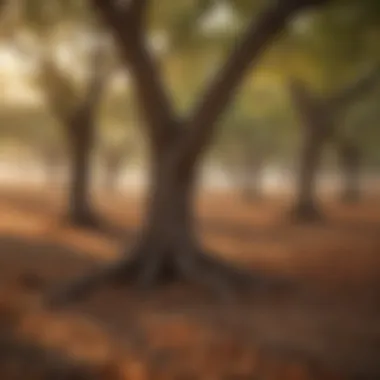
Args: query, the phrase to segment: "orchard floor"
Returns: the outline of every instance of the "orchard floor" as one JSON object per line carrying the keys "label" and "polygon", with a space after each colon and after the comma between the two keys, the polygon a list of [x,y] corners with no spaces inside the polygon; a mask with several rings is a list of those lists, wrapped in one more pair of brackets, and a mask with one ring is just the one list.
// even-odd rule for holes
{"label": "orchard floor", "polygon": [[359,205],[344,206],[325,201],[326,223],[313,226],[291,225],[285,218],[288,202],[283,199],[247,204],[230,194],[206,194],[199,201],[200,234],[210,249],[268,276],[289,278],[296,286],[289,291],[277,294],[259,288],[245,304],[225,305],[183,285],[161,289],[143,295],[126,288],[104,289],[86,301],[61,311],[44,311],[39,302],[42,293],[116,258],[124,246],[132,243],[141,215],[141,202],[137,197],[117,195],[99,197],[98,208],[109,222],[118,228],[104,234],[70,228],[60,222],[60,198],[55,192],[38,189],[4,188],[0,190],[0,379],[89,379],[119,380],[200,379],[263,379],[380,379],[380,199],[365,200]]}

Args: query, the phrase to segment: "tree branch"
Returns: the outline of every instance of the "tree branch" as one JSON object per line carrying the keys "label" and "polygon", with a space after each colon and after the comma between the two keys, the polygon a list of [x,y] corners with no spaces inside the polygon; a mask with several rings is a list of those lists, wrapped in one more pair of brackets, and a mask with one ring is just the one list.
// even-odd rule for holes
{"label": "tree branch", "polygon": [[278,0],[275,5],[267,10],[256,20],[252,21],[242,39],[205,93],[201,101],[188,122],[189,130],[184,142],[184,146],[181,150],[184,168],[191,166],[197,158],[211,142],[215,130],[215,126],[218,118],[228,103],[235,94],[238,87],[242,79],[246,73],[258,60],[261,54],[269,44],[284,28],[287,22],[295,13],[308,6],[321,4],[327,2],[326,0]]}
{"label": "tree branch", "polygon": [[78,107],[78,113],[92,117],[94,114],[98,106],[105,89],[107,81],[111,73],[112,69],[107,63],[107,51],[106,47],[102,42],[98,42],[92,52],[90,59],[91,62],[90,73],[83,100]]}
{"label": "tree branch", "polygon": [[139,31],[135,28],[130,16],[134,12],[141,14],[144,8],[142,4],[146,4],[146,0],[134,0],[130,9],[131,13],[120,12],[114,2],[107,0],[92,0],[93,5],[99,10],[103,19],[110,29],[117,44],[120,48],[123,58],[130,70],[131,74],[131,78],[134,83],[137,95],[146,123],[147,132],[154,147],[162,147],[163,143],[176,131],[176,125],[173,125],[174,115],[171,103],[167,94],[161,81],[157,64],[145,45],[144,38]]}
{"label": "tree branch", "polygon": [[136,27],[140,29],[140,31],[141,31],[144,19],[146,9],[147,9],[148,4],[148,0],[131,0],[131,3],[129,7],[129,13],[130,17],[134,20]]}
{"label": "tree branch", "polygon": [[344,89],[335,94],[327,99],[326,103],[331,106],[332,109],[338,111],[348,106],[362,95],[370,91],[379,82],[380,76],[380,65],[379,65],[351,84]]}

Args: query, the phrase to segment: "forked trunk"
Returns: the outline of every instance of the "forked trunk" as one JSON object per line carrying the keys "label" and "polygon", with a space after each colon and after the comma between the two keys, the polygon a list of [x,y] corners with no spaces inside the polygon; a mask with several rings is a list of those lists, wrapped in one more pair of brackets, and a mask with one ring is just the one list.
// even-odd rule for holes
{"label": "forked trunk", "polygon": [[70,137],[71,161],[69,179],[69,193],[68,216],[70,223],[80,226],[92,226],[96,224],[95,215],[92,209],[90,195],[90,188],[91,166],[90,164],[93,145],[93,125],[74,125]]}
{"label": "forked trunk", "polygon": [[361,196],[360,191],[360,155],[358,147],[353,144],[345,143],[340,146],[339,150],[343,179],[343,187],[341,196],[341,200],[344,202],[351,203],[359,201]]}
{"label": "forked trunk", "polygon": [[206,91],[193,113],[181,123],[162,84],[157,65],[144,43],[144,20],[147,1],[131,1],[128,7],[119,7],[116,2],[93,0],[92,4],[99,10],[106,23],[110,27],[130,73],[143,114],[146,128],[154,158],[153,173],[146,220],[142,233],[141,238],[131,256],[107,269],[80,280],[57,295],[52,297],[51,301],[59,303],[85,296],[105,282],[111,280],[125,278],[128,282],[132,278],[145,285],[153,285],[161,275],[167,274],[182,277],[215,288],[225,294],[226,289],[237,283],[245,285],[252,282],[252,273],[244,273],[219,260],[204,255],[199,249],[195,235],[193,209],[194,183],[197,166],[212,141],[216,128],[216,122],[234,95],[245,74],[257,62],[260,55],[270,42],[281,32],[292,15],[303,8],[326,1],[287,1],[276,2],[265,11],[259,19],[252,19],[240,43],[236,44],[234,51]]}

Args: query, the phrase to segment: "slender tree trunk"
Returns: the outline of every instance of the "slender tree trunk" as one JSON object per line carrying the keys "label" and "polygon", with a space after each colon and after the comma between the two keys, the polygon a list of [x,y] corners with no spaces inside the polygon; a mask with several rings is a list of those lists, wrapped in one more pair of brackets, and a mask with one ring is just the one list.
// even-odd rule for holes
{"label": "slender tree trunk", "polygon": [[263,195],[262,192],[262,163],[258,160],[250,163],[249,168],[245,175],[242,179],[242,196],[244,200],[248,202],[257,201],[261,199]]}
{"label": "slender tree trunk", "polygon": [[104,186],[103,186],[105,191],[110,193],[115,192],[116,188],[117,190],[119,176],[120,174],[122,165],[121,164],[121,159],[118,157],[109,157],[104,161],[103,182]]}
{"label": "slender tree trunk", "polygon": [[318,203],[316,193],[318,170],[325,141],[320,130],[311,130],[314,127],[306,126],[307,132],[303,144],[300,160],[300,164],[298,176],[296,202],[292,211],[292,216],[296,221],[309,222],[320,220],[322,216]]}
{"label": "slender tree trunk", "polygon": [[54,188],[56,188],[60,186],[60,176],[61,160],[53,156],[55,155],[46,155],[44,158],[43,164],[45,168],[46,179],[46,183]]}
{"label": "slender tree trunk", "polygon": [[300,163],[297,186],[296,202],[291,212],[291,218],[296,221],[303,222],[314,222],[322,219],[322,213],[318,204],[316,193],[316,184],[318,172],[322,154],[325,144],[332,129],[328,106],[317,99],[313,98],[303,83],[297,82],[292,82],[290,89],[294,104],[300,117],[303,128],[303,134],[302,149],[299,163]]}
{"label": "slender tree trunk", "polygon": [[118,168],[108,166],[104,174],[104,189],[106,192],[113,193],[116,191],[118,184],[119,172]]}
{"label": "slender tree trunk", "polygon": [[88,122],[82,123],[74,123],[70,127],[69,137],[70,141],[69,144],[71,149],[69,183],[69,193],[68,216],[70,223],[78,226],[93,227],[98,224],[92,208],[90,192],[91,174],[91,157],[94,141],[94,126]]}
{"label": "slender tree trunk", "polygon": [[341,195],[341,200],[347,203],[351,203],[359,201],[361,197],[360,186],[360,154],[359,149],[354,143],[346,142],[342,142],[339,148],[340,161],[342,170],[343,180],[343,187]]}

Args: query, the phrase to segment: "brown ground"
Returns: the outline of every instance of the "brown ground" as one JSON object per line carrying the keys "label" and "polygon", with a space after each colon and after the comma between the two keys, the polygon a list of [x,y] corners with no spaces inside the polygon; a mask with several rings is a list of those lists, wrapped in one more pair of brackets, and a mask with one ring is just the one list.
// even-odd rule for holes
{"label": "brown ground", "polygon": [[[41,289],[51,288],[116,257],[122,246],[131,242],[140,218],[140,203],[137,198],[116,196],[106,202],[99,202],[101,211],[121,231],[111,234],[99,234],[71,229],[59,223],[59,203],[57,194],[40,190],[2,189],[0,196],[0,379],[66,379],[226,379],[323,379],[380,378],[380,202],[367,200],[358,206],[325,205],[329,218],[328,224],[311,227],[289,225],[284,218],[286,202],[275,201],[248,205],[229,195],[204,195],[199,204],[201,233],[206,245],[229,258],[240,262],[270,276],[288,277],[298,286],[282,294],[273,294],[264,289],[257,291],[248,304],[224,306],[199,295],[195,290],[181,287],[157,290],[154,294],[139,295],[126,289],[106,289],[86,302],[61,312],[43,311],[38,302]],[[36,283],[34,275],[44,282]]]}

